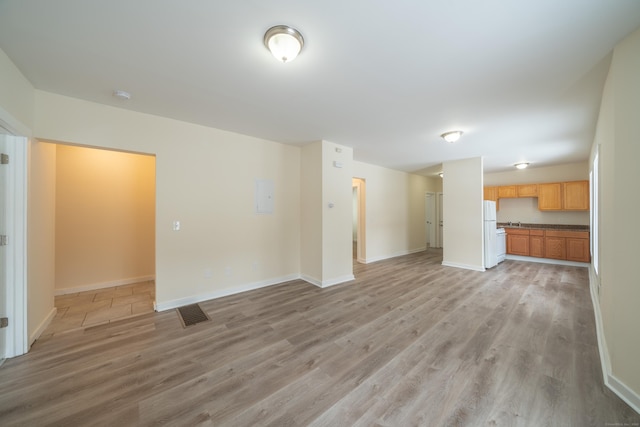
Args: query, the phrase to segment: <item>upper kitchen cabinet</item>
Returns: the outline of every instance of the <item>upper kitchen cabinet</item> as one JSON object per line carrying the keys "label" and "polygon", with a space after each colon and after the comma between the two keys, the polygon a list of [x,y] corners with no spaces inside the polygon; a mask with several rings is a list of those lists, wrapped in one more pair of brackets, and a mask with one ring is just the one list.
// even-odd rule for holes
{"label": "upper kitchen cabinet", "polygon": [[562,210],[562,183],[548,183],[546,184],[538,184],[538,209],[543,211],[546,210]]}
{"label": "upper kitchen cabinet", "polygon": [[517,185],[517,197],[538,197],[538,185],[536,184],[527,184],[523,185]]}
{"label": "upper kitchen cabinet", "polygon": [[496,203],[496,210],[499,210],[499,208],[498,187],[485,187],[483,188],[484,192],[484,200],[495,201]]}
{"label": "upper kitchen cabinet", "polygon": [[567,182],[563,183],[563,199],[564,203],[563,208],[565,210],[571,210],[584,211],[589,210],[589,181],[574,181],[572,182]]}
{"label": "upper kitchen cabinet", "polygon": [[589,211],[589,181],[573,181],[571,182],[538,184],[538,208],[543,211],[556,210]]}
{"label": "upper kitchen cabinet", "polygon": [[514,184],[509,186],[499,186],[498,189],[498,198],[514,198],[518,197],[517,192],[517,188]]}

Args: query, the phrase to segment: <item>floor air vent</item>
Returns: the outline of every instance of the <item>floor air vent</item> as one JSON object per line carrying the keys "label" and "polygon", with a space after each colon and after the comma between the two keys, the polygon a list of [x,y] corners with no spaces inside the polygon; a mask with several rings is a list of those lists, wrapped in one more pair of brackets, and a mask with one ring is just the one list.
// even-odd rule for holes
{"label": "floor air vent", "polygon": [[198,304],[189,305],[177,308],[183,327],[187,327],[206,321],[210,320],[206,313],[202,310]]}

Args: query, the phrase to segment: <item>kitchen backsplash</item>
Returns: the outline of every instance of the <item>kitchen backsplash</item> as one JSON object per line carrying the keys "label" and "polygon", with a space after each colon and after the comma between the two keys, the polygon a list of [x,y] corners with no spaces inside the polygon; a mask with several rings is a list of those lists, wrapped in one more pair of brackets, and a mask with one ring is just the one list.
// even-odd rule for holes
{"label": "kitchen backsplash", "polygon": [[515,222],[539,224],[560,224],[589,225],[590,221],[590,217],[589,212],[581,212],[561,211],[555,212],[551,211],[540,211],[537,206],[538,198],[513,198],[511,199],[500,199],[500,205],[497,214],[497,222]]}

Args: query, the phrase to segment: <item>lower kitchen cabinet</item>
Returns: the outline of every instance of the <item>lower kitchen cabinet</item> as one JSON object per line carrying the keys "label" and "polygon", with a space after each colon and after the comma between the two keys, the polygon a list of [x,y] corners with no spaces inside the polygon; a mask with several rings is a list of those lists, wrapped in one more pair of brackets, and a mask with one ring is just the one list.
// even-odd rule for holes
{"label": "lower kitchen cabinet", "polygon": [[544,245],[545,257],[548,258],[555,259],[566,260],[566,239],[563,237],[545,237]]}
{"label": "lower kitchen cabinet", "polygon": [[507,254],[519,255],[524,256],[529,256],[529,229],[506,229],[507,235]]}
{"label": "lower kitchen cabinet", "polygon": [[540,258],[544,257],[544,230],[530,230],[530,252],[529,256],[536,257],[540,257]]}
{"label": "lower kitchen cabinet", "polygon": [[566,238],[566,250],[567,260],[581,262],[590,262],[590,257],[589,238]]}

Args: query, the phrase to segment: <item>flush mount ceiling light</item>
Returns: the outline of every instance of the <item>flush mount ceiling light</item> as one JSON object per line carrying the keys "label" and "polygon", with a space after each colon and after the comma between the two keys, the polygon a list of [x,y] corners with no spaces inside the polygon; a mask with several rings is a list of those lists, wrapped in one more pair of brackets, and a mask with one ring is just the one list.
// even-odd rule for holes
{"label": "flush mount ceiling light", "polygon": [[440,178],[443,178],[443,174],[444,176],[443,172],[441,172],[438,174]]}
{"label": "flush mount ceiling light", "polygon": [[529,163],[527,162],[523,162],[513,165],[518,169],[524,169],[528,167]]}
{"label": "flush mount ceiling light", "polygon": [[453,143],[455,142],[462,136],[463,132],[461,131],[451,131],[441,134],[441,136],[446,142]]}
{"label": "flush mount ceiling light", "polygon": [[304,40],[300,32],[297,30],[288,26],[282,25],[278,25],[268,29],[264,36],[264,44],[271,52],[275,58],[284,63],[294,60],[300,52],[304,44]]}
{"label": "flush mount ceiling light", "polygon": [[114,90],[112,95],[117,98],[123,100],[128,100],[131,98],[131,94],[128,92],[121,90]]}

